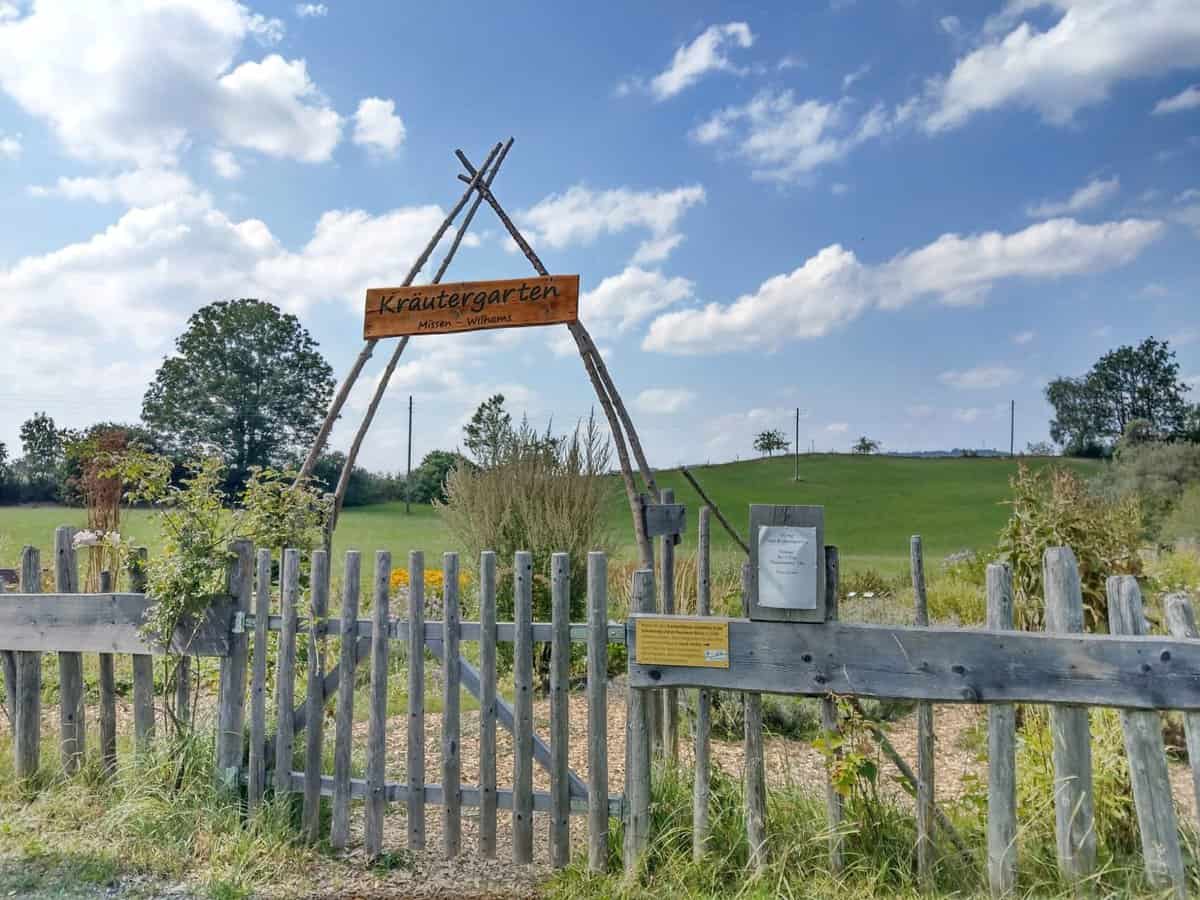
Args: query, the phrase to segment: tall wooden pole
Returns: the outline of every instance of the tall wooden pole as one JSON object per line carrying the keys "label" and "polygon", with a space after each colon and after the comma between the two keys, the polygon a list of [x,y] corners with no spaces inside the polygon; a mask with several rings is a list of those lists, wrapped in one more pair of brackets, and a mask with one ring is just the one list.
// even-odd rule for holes
{"label": "tall wooden pole", "polygon": [[794,480],[799,482],[799,432],[800,410],[797,406],[795,413],[795,441],[793,446],[794,452]]}
{"label": "tall wooden pole", "polygon": [[1015,400],[1010,400],[1010,457],[1015,456]]}
{"label": "tall wooden pole", "polygon": [[412,444],[413,414],[413,397],[410,393],[408,408],[408,429],[407,452],[407,462],[405,488],[405,507],[406,515],[411,514],[410,504],[411,500]]}

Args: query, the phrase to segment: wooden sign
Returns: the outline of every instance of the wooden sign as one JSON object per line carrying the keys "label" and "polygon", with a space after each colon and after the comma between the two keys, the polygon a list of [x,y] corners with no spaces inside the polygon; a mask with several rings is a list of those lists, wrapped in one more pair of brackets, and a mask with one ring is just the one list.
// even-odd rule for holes
{"label": "wooden sign", "polygon": [[370,339],[409,335],[432,334],[574,322],[578,319],[579,275],[564,275],[518,279],[390,288],[371,288],[366,293],[364,337]]}
{"label": "wooden sign", "polygon": [[654,619],[635,618],[635,658],[639,665],[664,665],[709,668],[729,668],[729,627],[727,621],[692,618],[688,619],[671,616]]}
{"label": "wooden sign", "polygon": [[824,551],[823,506],[779,506],[754,504],[750,511],[750,561],[751,565],[750,618],[758,620],[804,622],[824,622],[826,615]]}

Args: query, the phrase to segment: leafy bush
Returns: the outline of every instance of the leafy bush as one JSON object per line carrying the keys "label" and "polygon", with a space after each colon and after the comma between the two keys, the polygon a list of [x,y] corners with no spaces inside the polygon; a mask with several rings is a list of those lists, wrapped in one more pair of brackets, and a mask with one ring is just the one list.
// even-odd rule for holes
{"label": "leafy bush", "polygon": [[1141,574],[1140,546],[1143,527],[1139,501],[1133,494],[1114,498],[1091,493],[1081,479],[1068,469],[1050,468],[1034,471],[1021,464],[1011,483],[1013,488],[1012,513],[1000,536],[1000,556],[1012,567],[1016,626],[1023,630],[1041,630],[1044,625],[1042,562],[1046,549],[1063,545],[1072,549],[1078,562],[1087,622],[1095,630],[1107,633],[1107,605],[1104,580],[1111,574]]}
{"label": "leafy bush", "polygon": [[1150,580],[1150,586],[1153,591],[1163,594],[1186,591],[1200,593],[1200,549],[1182,547],[1178,550],[1164,552],[1147,565],[1147,574]]}
{"label": "leafy bush", "polygon": [[962,626],[975,626],[986,622],[986,564],[984,556],[970,552],[961,552],[948,557],[944,563],[941,571],[927,580],[926,590],[929,614],[932,621],[951,621]]}
{"label": "leafy bush", "polygon": [[1162,541],[1168,543],[1187,542],[1200,543],[1200,482],[1187,487],[1162,523],[1159,536]]}
{"label": "leafy bush", "polygon": [[[1146,538],[1166,537],[1162,530],[1170,514],[1189,486],[1200,484],[1200,444],[1181,442],[1152,442],[1122,444],[1114,461],[1105,465],[1095,480],[1097,491],[1114,502],[1125,496],[1136,494],[1141,500]],[[1200,526],[1200,495],[1194,495],[1192,527]]]}

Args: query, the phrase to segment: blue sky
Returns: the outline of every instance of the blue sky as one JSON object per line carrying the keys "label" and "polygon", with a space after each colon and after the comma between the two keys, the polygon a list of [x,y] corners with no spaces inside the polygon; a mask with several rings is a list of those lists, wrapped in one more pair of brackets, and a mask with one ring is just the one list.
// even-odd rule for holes
{"label": "blue sky", "polygon": [[[656,466],[749,456],[754,432],[780,426],[791,436],[793,408],[802,407],[801,445],[843,450],[861,433],[894,450],[1007,445],[1009,400],[1017,401],[1017,446],[1047,437],[1046,379],[1084,371],[1102,351],[1152,335],[1171,338],[1186,378],[1200,380],[1200,6],[1193,0],[1018,0],[1006,3],[897,2],[508,4],[236,3],[231,0],[160,0],[154,3],[0,0],[0,334],[1,439],[17,451],[19,422],[40,408],[68,426],[137,417],[146,384],[191,312],[210,300],[257,295],[299,314],[341,376],[361,346],[363,290],[397,283],[460,192],[455,147],[479,161],[496,140],[517,139],[495,189],[553,272],[582,274],[582,317],[602,348]],[[595,403],[581,363],[559,327],[413,339],[362,458],[373,469],[402,467],[408,394],[417,397],[416,453],[455,444],[473,407],[497,389],[535,422],[568,427]],[[485,206],[447,279],[520,277],[530,271]],[[379,351],[335,435],[345,445],[387,355]]]}

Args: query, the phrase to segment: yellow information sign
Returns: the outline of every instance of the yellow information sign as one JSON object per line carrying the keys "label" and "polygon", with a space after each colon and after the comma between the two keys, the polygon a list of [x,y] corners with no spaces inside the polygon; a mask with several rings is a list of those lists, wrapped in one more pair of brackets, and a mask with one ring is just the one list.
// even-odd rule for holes
{"label": "yellow information sign", "polygon": [[727,622],[709,622],[693,619],[660,618],[644,619],[635,619],[636,663],[644,665],[661,665],[718,668],[729,668],[729,630]]}

